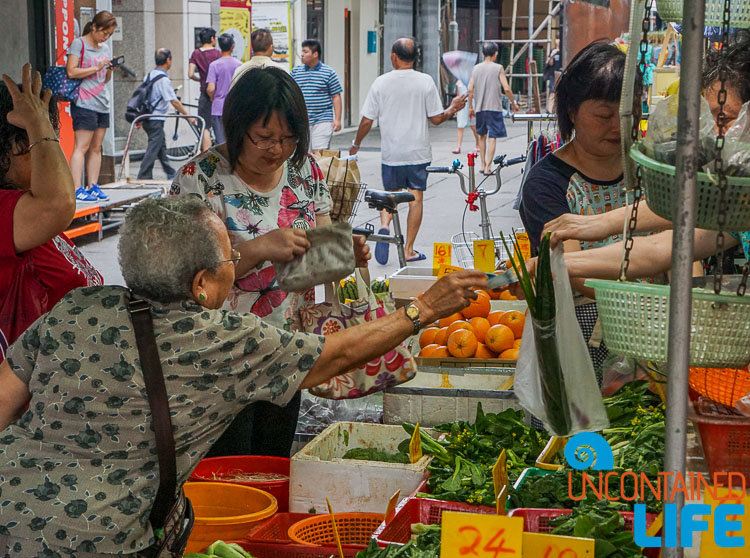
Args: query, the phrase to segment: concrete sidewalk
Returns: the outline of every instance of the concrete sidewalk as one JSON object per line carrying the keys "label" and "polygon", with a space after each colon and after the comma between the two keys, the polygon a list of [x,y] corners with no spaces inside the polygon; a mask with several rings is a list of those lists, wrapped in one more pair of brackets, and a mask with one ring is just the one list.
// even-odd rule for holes
{"label": "concrete sidewalk", "polygon": [[[428,256],[426,260],[414,265],[430,267],[434,242],[450,242],[453,235],[463,231],[480,233],[479,224],[479,212],[464,211],[466,207],[465,197],[461,191],[457,177],[446,175],[431,175],[428,180],[428,188],[424,197],[424,211],[422,224],[415,244],[416,249]],[[518,213],[511,208],[520,182],[522,164],[505,170],[502,175],[503,185],[499,193],[487,199],[494,235],[522,226]],[[95,241],[94,237],[76,239],[76,243],[91,262],[102,274],[107,284],[124,284],[117,259],[117,233],[108,234],[101,242]],[[464,139],[462,153],[458,156],[451,153],[456,141],[455,121],[450,121],[439,127],[430,127],[433,156],[432,165],[449,165],[457,157],[466,165],[466,152],[474,147],[473,135],[467,130]],[[359,163],[362,179],[370,189],[382,189],[379,129],[373,129],[365,139],[359,153]],[[526,153],[526,125],[513,123],[506,119],[509,137],[498,141],[496,154],[507,153],[510,158]],[[391,247],[390,258],[387,265],[381,266],[373,259],[370,267],[373,278],[392,274],[399,267],[395,248]],[[370,222],[377,230],[380,225],[379,214],[362,203],[353,222],[354,227]],[[334,135],[332,148],[347,151],[355,135],[355,129]],[[404,207],[399,213],[405,234],[408,208]],[[157,162],[156,178],[161,170]],[[136,174],[135,165],[130,174]]]}

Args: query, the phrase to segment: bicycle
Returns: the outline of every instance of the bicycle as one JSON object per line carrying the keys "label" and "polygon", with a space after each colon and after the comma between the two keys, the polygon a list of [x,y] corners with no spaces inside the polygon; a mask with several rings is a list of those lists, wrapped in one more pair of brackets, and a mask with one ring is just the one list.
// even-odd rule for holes
{"label": "bicycle", "polygon": [[404,248],[405,243],[401,228],[398,212],[398,205],[402,203],[407,203],[415,200],[414,195],[408,192],[390,192],[374,190],[365,190],[364,201],[368,203],[368,207],[380,211],[384,210],[392,216],[393,231],[393,235],[385,235],[375,234],[373,225],[370,222],[361,227],[353,229],[354,234],[359,234],[366,237],[367,241],[372,242],[382,242],[395,245],[397,251],[400,267],[406,267],[407,265]]}

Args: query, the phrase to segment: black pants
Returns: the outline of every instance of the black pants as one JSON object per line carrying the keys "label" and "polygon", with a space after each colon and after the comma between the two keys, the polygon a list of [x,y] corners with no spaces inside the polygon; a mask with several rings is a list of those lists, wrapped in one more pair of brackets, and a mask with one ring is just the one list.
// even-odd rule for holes
{"label": "black pants", "polygon": [[289,457],[295,434],[301,401],[301,394],[299,391],[285,408],[263,401],[259,401],[248,406],[239,413],[227,429],[212,447],[206,457],[230,456],[235,455],[257,455],[283,457]]}
{"label": "black pants", "polygon": [[148,136],[148,144],[140,168],[138,179],[153,179],[153,168],[156,160],[159,159],[165,172],[168,176],[172,176],[177,172],[169,163],[166,152],[166,140],[164,132],[164,121],[148,120],[143,121],[143,128],[146,132]]}

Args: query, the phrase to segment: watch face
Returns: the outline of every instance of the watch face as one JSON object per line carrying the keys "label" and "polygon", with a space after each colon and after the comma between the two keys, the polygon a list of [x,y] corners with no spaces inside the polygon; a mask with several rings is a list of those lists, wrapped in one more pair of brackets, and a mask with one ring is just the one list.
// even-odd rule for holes
{"label": "watch face", "polygon": [[415,305],[411,304],[406,307],[406,311],[407,315],[411,318],[415,318],[419,317],[419,310]]}

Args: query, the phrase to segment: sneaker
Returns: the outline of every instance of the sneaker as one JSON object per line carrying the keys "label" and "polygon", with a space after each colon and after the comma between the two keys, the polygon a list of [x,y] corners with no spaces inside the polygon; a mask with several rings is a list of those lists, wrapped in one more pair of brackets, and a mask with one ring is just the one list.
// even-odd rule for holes
{"label": "sneaker", "polygon": [[79,201],[89,202],[98,201],[99,198],[94,194],[80,186],[76,191],[76,200]]}
{"label": "sneaker", "polygon": [[88,191],[90,194],[95,196],[100,200],[107,200],[109,199],[108,195],[104,193],[101,189],[98,184],[92,184],[91,188]]}

